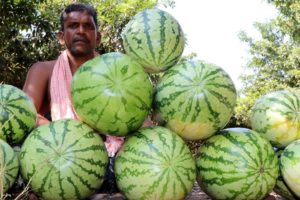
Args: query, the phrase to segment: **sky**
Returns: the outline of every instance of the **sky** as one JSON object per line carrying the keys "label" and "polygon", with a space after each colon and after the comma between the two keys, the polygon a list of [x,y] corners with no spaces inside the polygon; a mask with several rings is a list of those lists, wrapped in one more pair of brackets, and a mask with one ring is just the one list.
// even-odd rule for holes
{"label": "sky", "polygon": [[245,66],[249,57],[248,49],[248,45],[240,40],[238,37],[238,33],[243,30],[251,36],[255,38],[259,39],[260,34],[254,27],[254,22],[266,22],[276,16],[277,12],[273,5],[266,3],[266,0],[183,0],[175,0],[175,8],[169,8],[159,7],[171,14],[180,24],[187,39],[187,46],[185,47],[183,55],[187,55],[193,52],[197,54],[197,59],[216,64],[227,72],[232,79],[237,89],[241,89],[241,82],[238,78],[243,71],[242,66]]}

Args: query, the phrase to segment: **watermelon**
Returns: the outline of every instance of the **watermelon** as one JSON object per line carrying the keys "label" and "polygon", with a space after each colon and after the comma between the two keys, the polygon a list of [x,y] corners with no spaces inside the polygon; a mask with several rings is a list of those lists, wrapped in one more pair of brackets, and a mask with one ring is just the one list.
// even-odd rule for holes
{"label": "watermelon", "polygon": [[36,119],[37,113],[35,107],[33,103],[25,93],[21,90],[11,85],[4,84],[0,84],[0,138],[6,141],[10,144],[14,144],[22,142],[25,136],[30,133],[33,128],[35,127],[36,123]]}
{"label": "watermelon", "polygon": [[220,131],[219,133],[209,138],[199,147],[196,159],[197,173],[198,171],[197,179],[200,186],[208,195],[214,199],[247,200],[258,200],[263,198],[272,191],[279,173],[279,166],[278,159],[269,142],[254,131],[244,128],[229,128]]}
{"label": "watermelon", "polygon": [[300,139],[289,144],[283,151],[280,158],[280,168],[282,176],[289,189],[299,198],[300,198]]}
{"label": "watermelon", "polygon": [[252,129],[260,133],[271,142],[272,145],[279,148],[283,148],[295,140],[300,139],[300,95],[295,92],[290,91],[286,90],[281,90],[268,93],[259,98],[256,102],[252,108],[250,118],[251,125]]}
{"label": "watermelon", "polygon": [[279,176],[276,182],[276,184],[274,188],[274,191],[286,200],[297,200],[297,198],[288,187],[284,181],[282,176]]}
{"label": "watermelon", "polygon": [[126,26],[122,34],[123,44],[126,54],[138,61],[144,67],[147,72],[151,73],[164,71],[177,63],[181,56],[184,49],[185,41],[184,34],[179,24],[173,16],[166,12],[158,9],[147,9],[141,12],[140,12],[133,17]]}
{"label": "watermelon", "polygon": [[[273,190],[282,197],[287,200],[295,200],[297,199],[290,189],[288,187],[284,181],[283,177],[282,177],[281,173],[280,173]],[[280,157],[283,151],[282,149],[277,149],[276,153],[279,160],[280,160]]]}
{"label": "watermelon", "polygon": [[6,192],[14,183],[17,177],[19,169],[19,162],[18,158],[16,154],[10,145],[3,140],[0,139],[0,194],[2,194]]}
{"label": "watermelon", "polygon": [[21,173],[24,180],[30,183],[31,189],[44,200],[67,200],[83,199],[94,193],[102,185],[108,162],[108,156],[102,138],[98,135],[88,126],[78,121],[69,119],[52,122],[34,129],[26,139],[20,151],[20,157]]}
{"label": "watermelon", "polygon": [[157,126],[151,126],[153,127],[142,128],[132,135],[127,139],[117,155],[114,168],[115,170],[116,180],[118,188],[124,193],[127,198],[132,200],[136,199],[141,200],[149,199],[172,200],[182,199],[189,193],[193,186],[196,176],[196,171],[195,162],[188,147],[178,135],[163,127]]}
{"label": "watermelon", "polygon": [[196,60],[189,60],[173,67],[166,72],[158,84],[154,102],[156,111],[166,123],[166,126],[184,138],[189,140],[206,139],[225,126],[232,116],[236,102],[237,94],[233,82],[226,72],[221,68],[215,65]]}
{"label": "watermelon", "polygon": [[81,120],[102,133],[117,136],[123,136],[138,129],[142,124],[144,120],[147,116],[152,104],[153,87],[148,75],[139,64],[126,55],[121,53],[113,52],[96,57],[83,64],[73,77],[71,89],[71,94],[74,107]]}

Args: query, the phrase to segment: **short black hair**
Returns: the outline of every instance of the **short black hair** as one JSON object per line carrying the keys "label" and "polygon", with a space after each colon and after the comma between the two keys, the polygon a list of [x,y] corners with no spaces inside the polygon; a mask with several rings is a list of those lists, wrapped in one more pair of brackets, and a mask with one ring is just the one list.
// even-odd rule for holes
{"label": "short black hair", "polygon": [[73,12],[79,11],[80,12],[86,12],[93,17],[93,19],[97,29],[98,29],[97,13],[94,7],[91,6],[86,4],[78,3],[73,3],[69,5],[68,5],[61,14],[60,18],[61,30],[62,31],[64,31],[64,23],[65,15],[70,13]]}

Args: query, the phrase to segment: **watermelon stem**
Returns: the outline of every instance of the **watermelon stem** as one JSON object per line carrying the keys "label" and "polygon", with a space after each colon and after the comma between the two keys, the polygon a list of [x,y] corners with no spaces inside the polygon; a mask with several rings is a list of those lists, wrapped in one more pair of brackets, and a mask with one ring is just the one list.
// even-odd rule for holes
{"label": "watermelon stem", "polygon": [[28,191],[29,193],[30,188],[30,184],[32,180],[32,178],[30,178],[27,184],[23,190],[14,200],[18,200],[25,199],[23,197],[27,196]]}

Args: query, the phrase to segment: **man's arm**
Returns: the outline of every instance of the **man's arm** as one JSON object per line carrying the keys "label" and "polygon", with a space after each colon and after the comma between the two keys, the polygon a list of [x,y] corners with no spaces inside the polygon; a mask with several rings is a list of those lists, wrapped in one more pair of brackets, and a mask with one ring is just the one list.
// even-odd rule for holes
{"label": "man's arm", "polygon": [[49,62],[40,62],[33,65],[30,69],[27,75],[27,77],[25,83],[23,87],[23,91],[31,98],[35,106],[38,113],[37,126],[47,123],[49,123],[49,121],[41,115],[42,108],[45,106],[50,106],[48,105],[44,105],[48,103],[48,99],[45,99],[47,95],[48,91],[48,86],[50,77],[52,72],[53,66],[55,62],[51,61],[47,61]]}

